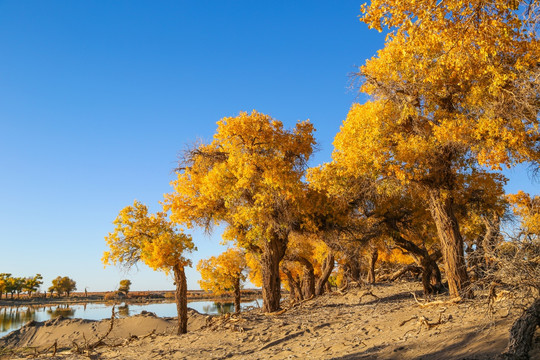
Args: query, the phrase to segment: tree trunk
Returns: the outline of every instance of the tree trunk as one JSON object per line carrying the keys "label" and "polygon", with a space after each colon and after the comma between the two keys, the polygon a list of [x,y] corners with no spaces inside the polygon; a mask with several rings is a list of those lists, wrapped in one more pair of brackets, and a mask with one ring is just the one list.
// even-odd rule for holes
{"label": "tree trunk", "polygon": [[295,255],[287,255],[285,260],[297,262],[302,265],[303,269],[302,284],[302,291],[301,291],[303,298],[307,299],[315,295],[315,279],[314,268],[311,262],[307,259],[301,256]]}
{"label": "tree trunk", "polygon": [[412,254],[416,262],[422,269],[422,280],[423,290],[425,295],[441,292],[442,288],[441,276],[439,268],[436,262],[436,258],[441,255],[434,254],[433,258],[426,249],[417,245],[411,241],[405,239],[399,234],[397,228],[393,228],[395,232],[393,236],[394,243],[402,249]]}
{"label": "tree trunk", "polygon": [[367,278],[368,283],[374,284],[376,280],[375,275],[375,270],[376,262],[378,258],[378,249],[375,247],[371,252],[369,260],[368,279]]}
{"label": "tree trunk", "polygon": [[347,255],[345,260],[346,262],[344,265],[344,269],[345,277],[349,282],[351,281],[359,283],[361,283],[361,267],[359,259],[359,256],[351,256]]}
{"label": "tree trunk", "polygon": [[486,270],[492,266],[493,260],[493,253],[495,248],[497,244],[501,239],[500,228],[500,217],[497,215],[493,215],[491,219],[483,218],[486,229],[486,233],[483,238],[481,247],[483,248],[484,264]]}
{"label": "tree trunk", "polygon": [[234,294],[235,292],[235,313],[238,314],[240,313],[241,309],[240,310],[241,300],[241,296],[240,281],[240,277],[239,277],[235,279]]}
{"label": "tree trunk", "polygon": [[529,308],[524,312],[522,316],[515,321],[510,331],[510,341],[504,353],[499,356],[499,359],[528,360],[529,358],[529,352],[532,347],[533,338],[537,327],[540,326],[540,298],[537,298]]}
{"label": "tree trunk", "polygon": [[430,190],[430,210],[438,231],[439,238],[441,242],[443,256],[445,263],[446,275],[449,288],[450,296],[455,297],[459,296],[469,298],[473,296],[472,291],[468,289],[469,283],[469,279],[466,268],[464,253],[464,246],[460,231],[459,226],[452,207],[453,203],[453,198],[449,195],[443,196],[439,190]]}
{"label": "tree trunk", "polygon": [[331,274],[333,270],[335,265],[335,261],[333,253],[330,249],[329,252],[322,265],[322,271],[321,275],[317,281],[316,285],[315,294],[317,295],[321,295],[324,293],[325,287]]}
{"label": "tree trunk", "polygon": [[287,277],[290,289],[290,299],[293,301],[299,301],[303,300],[301,289],[299,282],[295,279],[289,270],[290,269],[284,268],[283,271]]}
{"label": "tree trunk", "polygon": [[265,242],[262,254],[261,255],[262,280],[263,284],[262,290],[263,300],[263,312],[273,312],[279,310],[280,306],[281,292],[281,284],[279,270],[279,265],[285,253],[286,245],[286,241],[277,237],[274,237]]}
{"label": "tree trunk", "polygon": [[187,306],[187,284],[185,272],[184,267],[177,264],[173,268],[175,283],[176,287],[175,298],[177,307],[178,319],[178,327],[177,334],[179,335],[187,333],[187,323],[188,319]]}
{"label": "tree trunk", "polygon": [[309,299],[315,295],[315,278],[313,265],[308,261],[304,266],[303,270],[302,287],[302,294],[305,299]]}

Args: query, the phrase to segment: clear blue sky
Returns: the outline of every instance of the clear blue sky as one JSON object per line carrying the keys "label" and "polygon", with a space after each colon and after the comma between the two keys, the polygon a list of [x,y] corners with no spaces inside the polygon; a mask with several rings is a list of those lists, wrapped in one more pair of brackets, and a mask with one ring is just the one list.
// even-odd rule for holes
{"label": "clear blue sky", "polygon": [[[169,191],[178,152],[198,139],[210,140],[220,118],[255,109],[293,126],[297,120],[311,119],[316,128],[320,149],[311,163],[315,165],[330,160],[333,139],[357,94],[350,89],[349,74],[383,46],[384,37],[358,21],[360,1],[134,1],[14,1],[0,1],[0,237],[1,245],[0,272],[9,272],[16,276],[44,275],[44,289],[58,275],[73,277],[80,290],[98,291],[115,289],[120,279],[130,278],[136,290],[173,289],[171,278],[142,266],[127,273],[115,267],[103,268],[100,259],[105,248],[104,236],[113,229],[112,222],[120,209],[138,199],[156,211],[163,194]],[[219,233],[209,237],[195,231],[194,236],[199,251],[192,256],[194,262],[221,252]],[[523,170],[513,170],[509,192],[521,188],[534,192],[534,187]],[[188,273],[188,287],[196,290],[198,275],[193,268]]]}

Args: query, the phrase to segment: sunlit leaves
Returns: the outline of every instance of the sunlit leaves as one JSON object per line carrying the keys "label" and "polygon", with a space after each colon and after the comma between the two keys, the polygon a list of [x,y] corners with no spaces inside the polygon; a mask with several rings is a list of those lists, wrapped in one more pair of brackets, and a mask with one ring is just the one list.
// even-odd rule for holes
{"label": "sunlit leaves", "polygon": [[308,121],[300,122],[290,131],[284,129],[282,123],[254,110],[251,114],[243,113],[235,117],[224,118],[219,121],[216,133],[211,144],[202,144],[188,151],[175,180],[172,184],[176,192],[166,196],[167,208],[172,211],[171,219],[177,223],[202,226],[207,229],[220,222],[229,224],[224,238],[235,239],[240,247],[248,248],[263,239],[267,239],[278,233],[286,233],[292,216],[299,211],[300,201],[304,196],[304,188],[301,180],[314,143],[313,128]]}
{"label": "sunlit leaves", "polygon": [[197,270],[200,272],[202,280],[199,281],[202,290],[212,291],[214,294],[219,295],[225,292],[234,290],[236,286],[245,280],[247,276],[246,273],[247,265],[244,252],[238,249],[230,248],[219,256],[201,260],[197,265]]}
{"label": "sunlit leaves", "polygon": [[[528,5],[523,1],[476,0],[435,2],[430,0],[372,0],[369,6],[364,6],[361,20],[375,28],[388,27],[391,31],[384,48],[359,70],[365,81],[361,89],[379,100],[390,100],[402,111],[391,119],[396,124],[410,123],[409,128],[391,129],[387,136],[398,142],[406,143],[432,154],[436,146],[449,146],[474,156],[479,163],[497,169],[527,160],[538,160],[538,97],[540,85],[537,61],[540,56],[540,44],[522,11]],[[394,133],[399,129],[400,137]],[[419,157],[409,156],[413,160]],[[518,9],[520,3],[524,6]]]}
{"label": "sunlit leaves", "polygon": [[190,236],[177,229],[168,221],[166,213],[148,214],[148,208],[136,200],[132,206],[128,206],[121,210],[114,223],[116,227],[112,233],[105,237],[109,250],[105,252],[102,260],[105,265],[112,264],[119,264],[131,266],[140,260],[155,270],[161,270],[167,273],[176,265],[183,267],[192,263],[185,255],[194,250],[194,245]]}

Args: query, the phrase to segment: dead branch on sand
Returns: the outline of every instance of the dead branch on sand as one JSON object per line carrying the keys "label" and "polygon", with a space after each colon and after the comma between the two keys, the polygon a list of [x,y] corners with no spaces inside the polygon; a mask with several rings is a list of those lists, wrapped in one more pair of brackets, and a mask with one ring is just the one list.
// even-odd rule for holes
{"label": "dead branch on sand", "polygon": [[461,297],[457,297],[450,299],[446,301],[439,300],[428,302],[425,301],[427,300],[421,299],[424,302],[420,302],[413,291],[411,293],[419,306],[423,308],[425,307],[432,306],[447,305],[460,303],[463,299]]}
{"label": "dead branch on sand", "polygon": [[74,341],[73,342],[74,347],[72,351],[79,354],[87,353],[88,354],[95,349],[100,346],[105,346],[107,345],[104,341],[109,335],[112,331],[114,327],[115,311],[115,305],[113,305],[112,310],[109,327],[106,333],[104,334],[94,342],[89,344],[87,340],[85,335],[83,333],[84,342],[84,346],[81,346]]}

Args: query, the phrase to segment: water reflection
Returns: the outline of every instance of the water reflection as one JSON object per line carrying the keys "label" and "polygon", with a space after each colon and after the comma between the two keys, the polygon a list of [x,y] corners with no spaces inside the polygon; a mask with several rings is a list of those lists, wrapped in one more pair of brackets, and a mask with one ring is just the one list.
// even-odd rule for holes
{"label": "water reflection", "polygon": [[66,305],[59,305],[55,307],[50,307],[46,310],[47,314],[49,314],[51,319],[56,318],[60,316],[68,318],[72,318],[73,317],[75,313],[75,309],[71,308],[69,305],[65,304]]}
{"label": "water reflection", "polygon": [[0,333],[6,332],[11,329],[18,328],[35,318],[35,310],[32,308],[27,308],[11,307],[9,308],[4,308],[0,309]]}
{"label": "water reflection", "polygon": [[123,317],[129,317],[129,305],[127,304],[123,304],[125,305],[121,305],[116,308],[118,316]]}
{"label": "water reflection", "polygon": [[235,303],[214,302],[213,304],[209,305],[205,305],[201,308],[203,308],[203,313],[208,314],[217,314],[221,315],[234,312],[235,311],[234,304]]}
{"label": "water reflection", "polygon": [[[41,307],[35,306],[4,307],[0,308],[0,337],[7,335],[8,333],[21,327],[26,323],[32,320],[39,321],[44,321],[61,316],[68,318],[74,317],[92,320],[99,320],[111,317],[111,309],[112,305],[100,303],[87,303],[85,304],[67,304]],[[115,311],[118,317],[126,317],[138,314],[144,311],[152,312],[161,317],[177,317],[176,303],[126,304],[116,305]],[[206,314],[218,315],[234,312],[234,304],[230,302],[200,301],[187,302],[189,307],[201,313]],[[240,305],[242,309],[249,307],[257,307],[259,303],[255,301],[244,302]]]}

